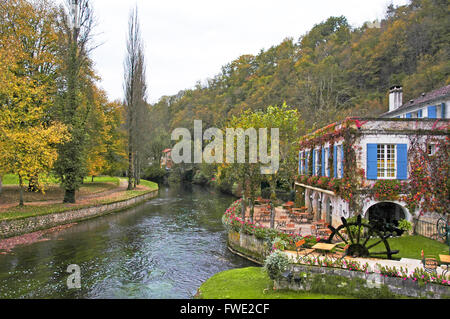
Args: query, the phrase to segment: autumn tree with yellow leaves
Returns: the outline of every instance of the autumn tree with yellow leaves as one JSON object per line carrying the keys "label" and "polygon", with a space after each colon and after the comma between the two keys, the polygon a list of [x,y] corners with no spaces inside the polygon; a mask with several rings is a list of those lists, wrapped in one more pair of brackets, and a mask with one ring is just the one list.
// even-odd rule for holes
{"label": "autumn tree with yellow leaves", "polygon": [[53,50],[54,35],[48,27],[52,24],[53,12],[44,8],[45,0],[35,7],[24,1],[16,0],[0,5],[0,70],[0,172],[17,174],[19,178],[20,194],[20,205],[23,206],[24,181],[39,177],[42,181],[47,177],[58,155],[56,145],[66,142],[69,138],[67,127],[60,122],[51,120],[48,113],[53,101],[52,96],[57,60]]}

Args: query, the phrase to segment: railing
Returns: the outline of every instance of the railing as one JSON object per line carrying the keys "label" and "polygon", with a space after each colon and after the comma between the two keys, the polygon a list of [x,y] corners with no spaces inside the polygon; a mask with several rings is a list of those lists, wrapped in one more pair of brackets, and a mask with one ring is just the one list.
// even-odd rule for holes
{"label": "railing", "polygon": [[415,221],[414,234],[423,236],[428,238],[435,239],[439,239],[437,233],[436,221],[433,222],[424,220],[416,219],[415,218],[414,223]]}

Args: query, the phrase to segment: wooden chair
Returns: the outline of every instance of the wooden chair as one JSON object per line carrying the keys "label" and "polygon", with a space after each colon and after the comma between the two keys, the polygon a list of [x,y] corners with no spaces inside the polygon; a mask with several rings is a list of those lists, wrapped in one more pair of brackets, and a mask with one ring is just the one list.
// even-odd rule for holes
{"label": "wooden chair", "polygon": [[329,236],[333,233],[332,232],[330,229],[326,228],[320,228],[318,229],[317,230],[317,235],[322,236]]}
{"label": "wooden chair", "polygon": [[317,236],[317,229],[315,225],[311,225],[310,230],[311,228],[311,233],[313,236]]}
{"label": "wooden chair", "polygon": [[338,245],[338,246],[335,247],[335,251],[334,252],[330,254],[331,258],[336,259],[342,259],[346,257],[347,255],[347,251],[349,247],[349,245],[342,246],[344,247]]}
{"label": "wooden chair", "polygon": [[314,252],[314,249],[305,248],[304,246],[306,242],[306,240],[304,239],[301,240],[295,243],[297,253],[297,257],[299,257],[299,252],[304,252],[303,257],[307,256],[313,252]]}
{"label": "wooden chair", "polygon": [[438,263],[437,259],[433,256],[427,256],[423,259],[423,263],[425,271],[431,274],[436,274],[438,265]]}

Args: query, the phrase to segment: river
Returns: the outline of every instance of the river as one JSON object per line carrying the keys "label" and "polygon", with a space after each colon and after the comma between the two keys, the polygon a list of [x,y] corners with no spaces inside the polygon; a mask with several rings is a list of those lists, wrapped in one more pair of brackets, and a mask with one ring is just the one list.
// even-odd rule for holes
{"label": "river", "polygon": [[[132,209],[79,223],[71,227],[49,236],[50,240],[17,247],[9,254],[0,256],[0,298],[130,298],[169,299],[192,298],[201,284],[207,279],[220,271],[254,265],[249,262],[232,254],[226,249],[226,234],[220,218],[226,209],[235,199],[207,188],[187,185],[168,188],[161,185],[159,197]],[[73,263],[81,268],[81,289],[67,289],[67,267]]]}

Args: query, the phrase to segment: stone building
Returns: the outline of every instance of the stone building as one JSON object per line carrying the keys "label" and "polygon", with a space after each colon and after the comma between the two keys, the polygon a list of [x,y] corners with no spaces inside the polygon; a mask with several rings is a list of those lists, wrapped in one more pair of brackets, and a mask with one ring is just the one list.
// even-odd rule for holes
{"label": "stone building", "polygon": [[389,101],[389,111],[379,116],[382,118],[420,118],[443,119],[448,119],[450,115],[447,107],[450,102],[450,85],[448,85],[428,93],[424,93],[415,99],[403,103],[403,92],[402,87],[397,86],[390,88]]}
{"label": "stone building", "polygon": [[[411,117],[398,117],[401,108],[403,112],[413,112],[427,103],[422,101],[411,108],[407,106],[401,106],[379,118],[351,118],[339,123],[334,123],[302,138],[300,142],[298,177],[296,184],[297,199],[313,213],[316,220],[322,219],[335,226],[342,224],[341,217],[347,218],[359,214],[368,219],[382,219],[395,223],[402,219],[413,222],[414,217],[418,215],[419,209],[409,211],[407,203],[402,200],[402,186],[409,182],[410,174],[410,160],[416,151],[413,147],[419,147],[429,155],[433,155],[439,142],[449,138],[449,119],[428,117],[431,113],[423,112],[426,116],[419,119]],[[398,188],[393,192],[399,195],[390,197],[386,194],[376,193],[377,187],[385,187]],[[426,212],[423,218],[434,222],[439,216],[431,212]],[[444,110],[447,104],[438,99],[433,100]],[[398,99],[390,99],[401,105]],[[448,87],[444,91],[448,93]]]}

